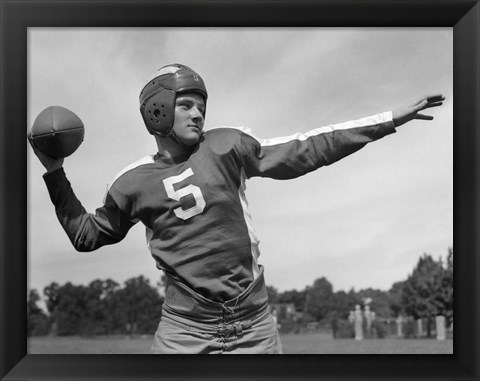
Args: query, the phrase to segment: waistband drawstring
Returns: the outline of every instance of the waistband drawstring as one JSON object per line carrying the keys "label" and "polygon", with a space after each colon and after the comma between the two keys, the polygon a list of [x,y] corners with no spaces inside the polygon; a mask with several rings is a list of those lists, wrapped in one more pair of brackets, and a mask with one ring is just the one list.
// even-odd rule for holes
{"label": "waistband drawstring", "polygon": [[234,325],[235,330],[237,335],[241,335],[243,333],[243,329],[249,328],[251,327],[253,323],[249,320],[242,322],[236,322]]}
{"label": "waistband drawstring", "polygon": [[249,328],[253,325],[253,322],[249,320],[245,320],[247,321],[240,322],[236,322],[232,324],[224,324],[226,323],[220,324],[217,328],[217,333],[222,336],[226,337],[233,333],[234,332],[238,335],[239,335],[243,334],[243,330]]}
{"label": "waistband drawstring", "polygon": [[222,306],[223,311],[229,314],[233,314],[235,312],[233,308],[231,307],[225,306],[223,303]]}

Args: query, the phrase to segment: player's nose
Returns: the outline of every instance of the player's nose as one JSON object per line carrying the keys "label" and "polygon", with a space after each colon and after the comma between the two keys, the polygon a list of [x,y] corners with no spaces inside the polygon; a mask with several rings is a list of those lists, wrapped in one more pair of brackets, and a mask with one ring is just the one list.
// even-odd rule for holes
{"label": "player's nose", "polygon": [[204,118],[202,113],[198,108],[194,107],[192,109],[191,116],[192,120],[199,121],[203,121],[203,117]]}

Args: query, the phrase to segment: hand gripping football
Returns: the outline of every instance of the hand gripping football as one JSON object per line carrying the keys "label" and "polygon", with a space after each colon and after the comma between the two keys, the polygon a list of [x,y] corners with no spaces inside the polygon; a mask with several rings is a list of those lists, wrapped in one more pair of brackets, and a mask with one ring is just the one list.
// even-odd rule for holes
{"label": "hand gripping football", "polygon": [[35,120],[29,134],[29,138],[39,150],[46,154],[55,158],[64,158],[74,153],[83,141],[84,137],[84,126],[80,118],[70,110],[60,106],[50,106],[41,112]]}

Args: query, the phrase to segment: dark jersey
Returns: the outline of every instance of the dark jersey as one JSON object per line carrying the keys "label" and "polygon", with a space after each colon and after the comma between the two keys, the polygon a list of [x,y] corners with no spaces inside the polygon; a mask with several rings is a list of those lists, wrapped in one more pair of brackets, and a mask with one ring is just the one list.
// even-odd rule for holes
{"label": "dark jersey", "polygon": [[219,301],[232,299],[244,290],[258,275],[259,242],[252,225],[245,194],[245,179],[257,176],[279,179],[292,179],[334,162],[358,150],[368,143],[395,131],[390,111],[358,120],[319,128],[306,133],[268,140],[259,140],[246,128],[221,127],[206,131],[194,151],[183,158],[167,158],[159,154],[148,156],[125,168],[108,187],[103,206],[97,209],[95,214],[88,214],[75,196],[62,169],[47,175],[45,179],[60,222],[78,251],[88,251],[120,241],[134,224],[140,221],[145,226],[148,246],[159,268],[184,282],[208,298]]}

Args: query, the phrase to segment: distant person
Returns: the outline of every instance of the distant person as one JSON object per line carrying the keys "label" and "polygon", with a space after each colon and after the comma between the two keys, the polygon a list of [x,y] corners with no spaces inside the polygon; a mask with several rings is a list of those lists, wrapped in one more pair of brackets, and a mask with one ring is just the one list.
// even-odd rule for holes
{"label": "distant person", "polygon": [[276,308],[272,308],[271,312],[274,323],[278,330],[279,329],[281,328],[279,323],[278,322],[278,312]]}
{"label": "distant person", "polygon": [[355,334],[355,340],[363,340],[363,315],[361,310],[361,306],[357,304],[355,307],[355,328],[354,326]]}
{"label": "distant person", "polygon": [[[395,132],[395,128],[413,119],[432,120],[431,116],[420,114],[423,109],[442,105],[443,95],[425,96],[409,105],[354,121],[312,129],[306,133],[265,140],[258,139],[246,128],[219,127],[204,132],[207,98],[207,91],[201,76],[185,65],[171,64],[160,68],[147,82],[140,95],[140,110],[147,129],[156,140],[158,152],[143,158],[122,170],[108,188],[103,205],[93,214],[87,213],[73,191],[63,169],[63,159],[53,159],[32,148],[46,169],[44,178],[59,220],[77,251],[91,251],[103,246],[121,241],[133,225],[141,221],[146,228],[148,246],[158,268],[166,273],[166,294],[161,318],[150,353],[283,353],[277,327],[270,311],[264,277],[264,268],[258,263],[259,243],[252,225],[245,193],[245,180],[256,176],[278,179],[292,179],[333,163],[355,152],[371,142]],[[270,101],[281,95],[272,94]],[[303,116],[299,114],[298,119],[301,125]]]}

